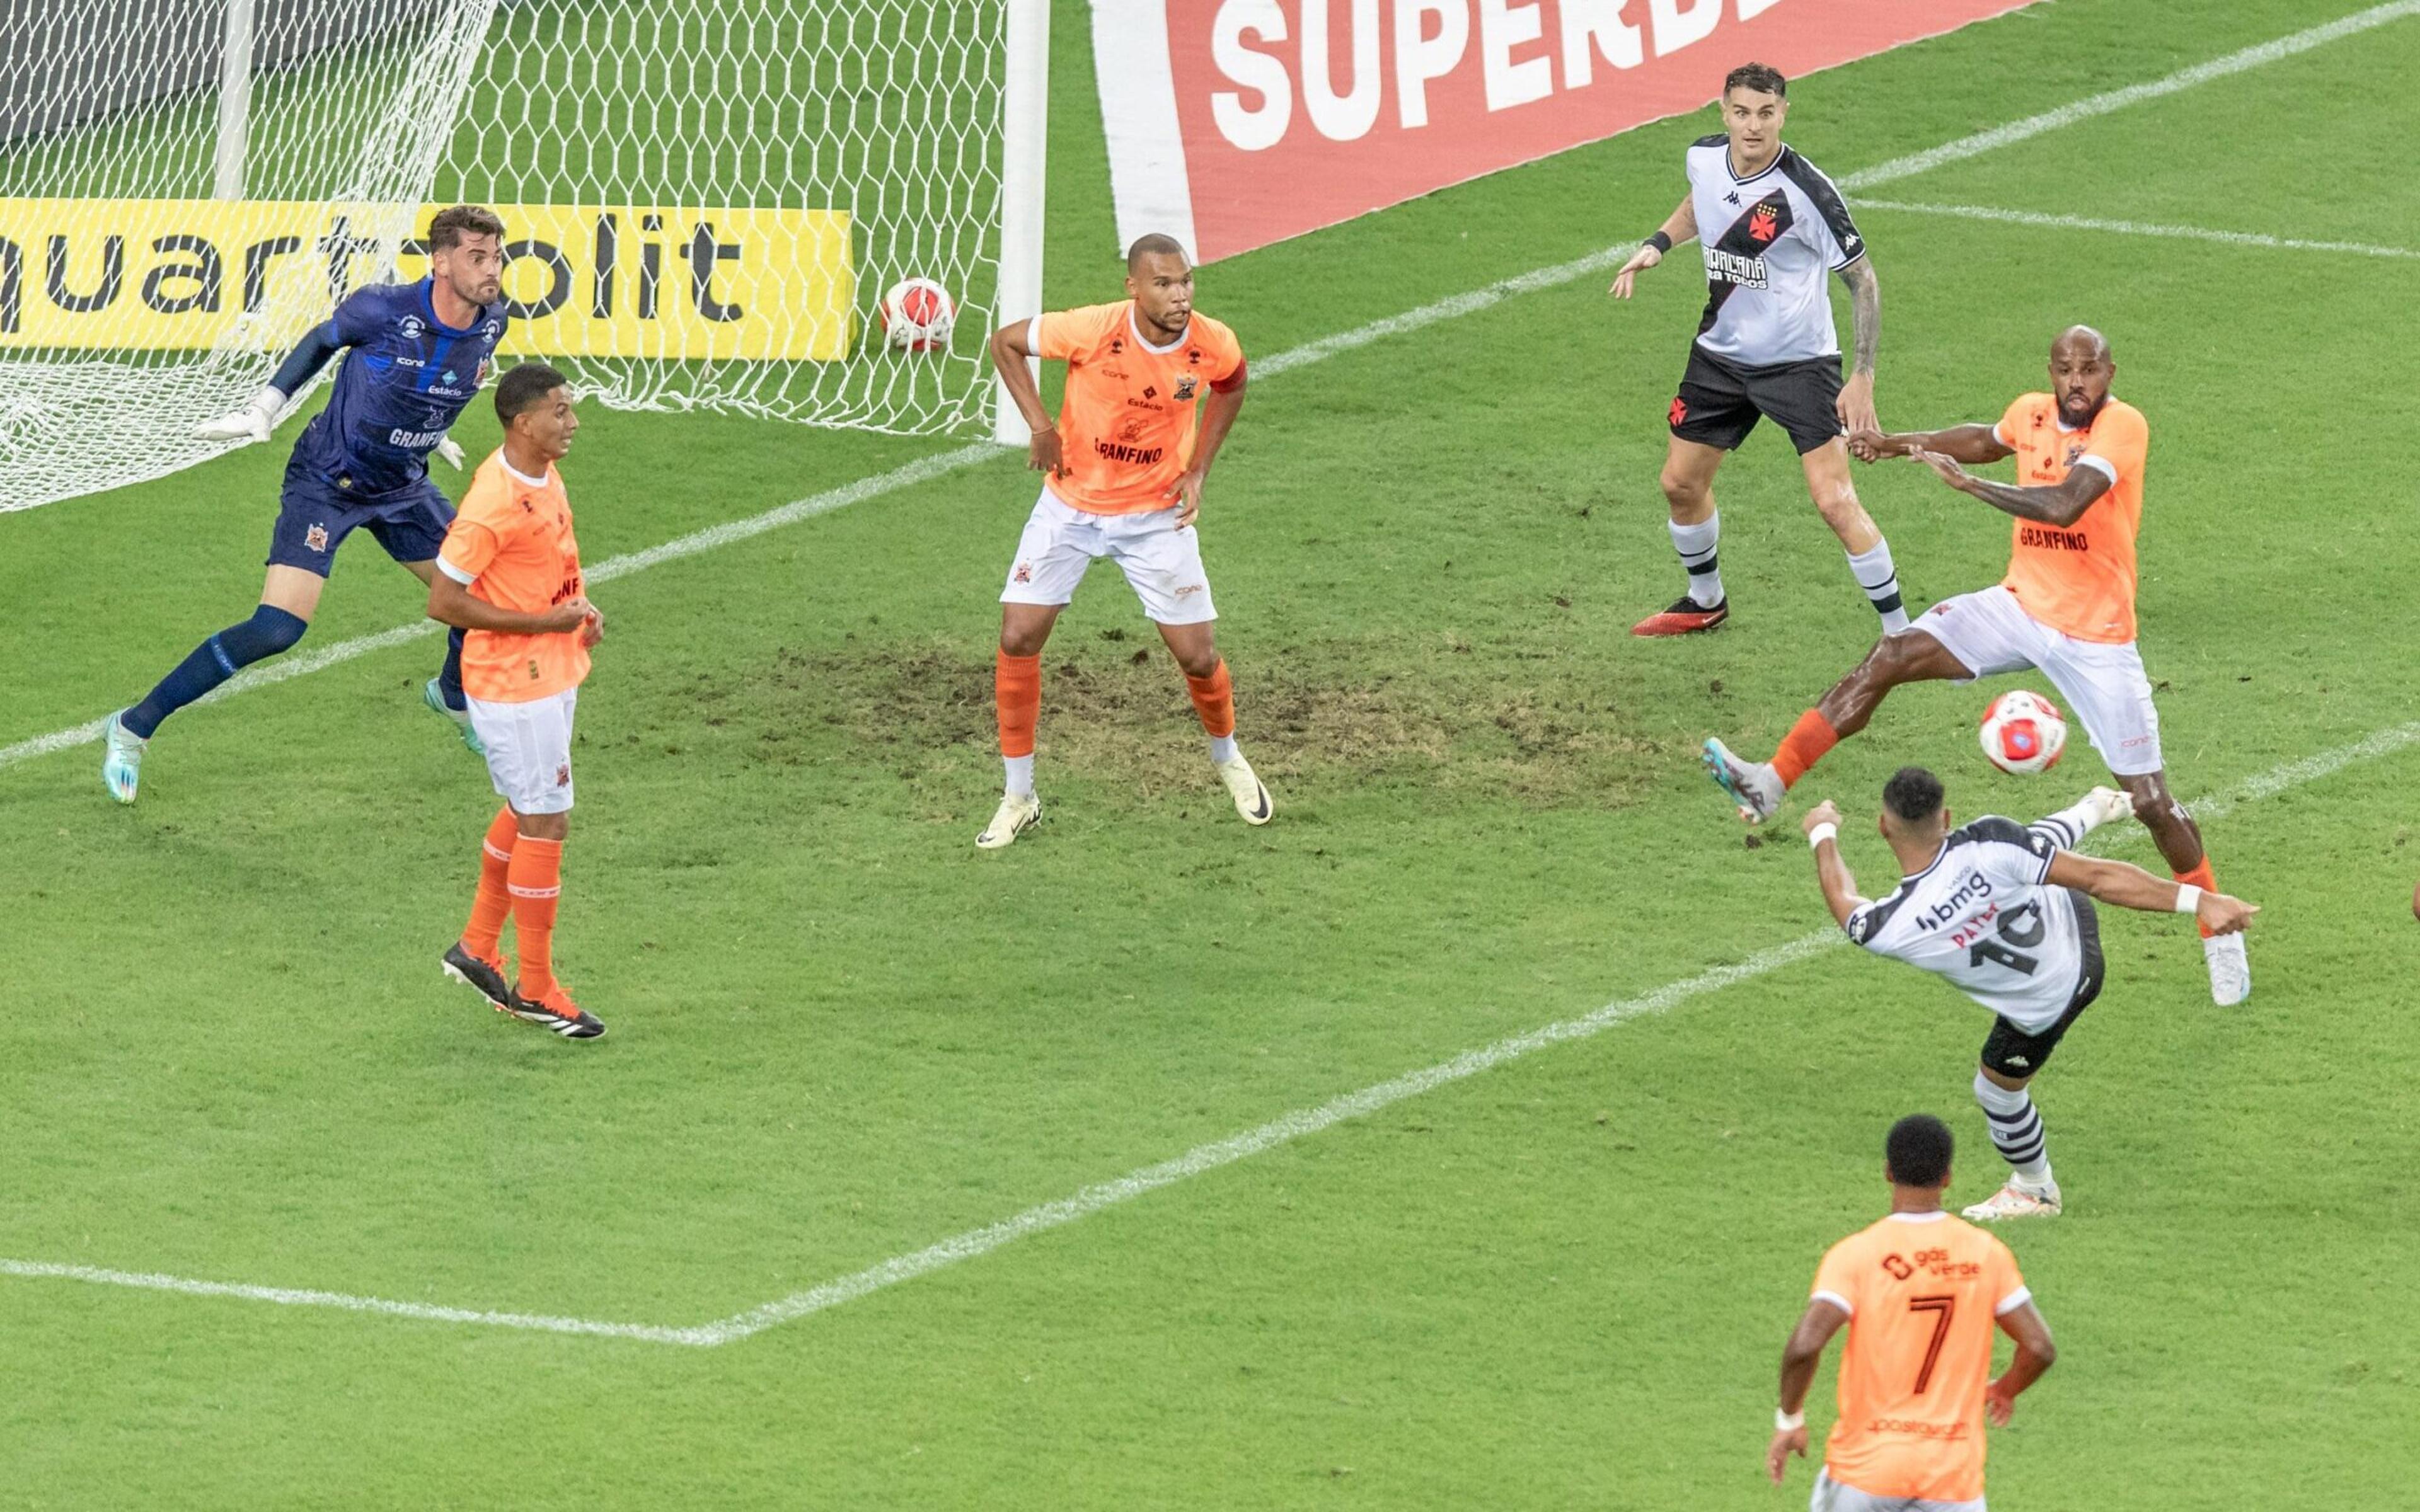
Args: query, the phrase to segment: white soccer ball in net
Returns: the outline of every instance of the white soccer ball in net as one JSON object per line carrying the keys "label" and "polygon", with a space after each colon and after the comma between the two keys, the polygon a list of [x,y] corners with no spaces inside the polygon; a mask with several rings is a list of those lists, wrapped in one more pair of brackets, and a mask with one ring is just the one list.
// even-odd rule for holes
{"label": "white soccer ball in net", "polygon": [[1979,740],[1987,759],[2001,770],[2014,774],[2040,773],[2055,765],[2063,752],[2069,728],[2063,716],[2049,700],[2026,690],[2013,690],[1994,698],[1980,720]]}
{"label": "white soccer ball in net", "polygon": [[954,328],[956,312],[954,301],[942,285],[929,278],[912,277],[894,285],[885,295],[880,310],[887,344],[894,350],[923,352],[947,347]]}

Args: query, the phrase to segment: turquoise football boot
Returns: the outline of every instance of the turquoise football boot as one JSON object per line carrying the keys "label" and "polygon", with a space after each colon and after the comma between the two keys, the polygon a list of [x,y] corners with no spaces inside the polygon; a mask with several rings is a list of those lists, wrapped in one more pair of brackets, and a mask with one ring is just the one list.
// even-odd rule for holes
{"label": "turquoise football boot", "polygon": [[447,706],[442,696],[440,679],[432,676],[424,687],[424,700],[429,708],[456,723],[463,743],[472,753],[484,759],[484,747],[472,725],[467,710],[458,711]]}

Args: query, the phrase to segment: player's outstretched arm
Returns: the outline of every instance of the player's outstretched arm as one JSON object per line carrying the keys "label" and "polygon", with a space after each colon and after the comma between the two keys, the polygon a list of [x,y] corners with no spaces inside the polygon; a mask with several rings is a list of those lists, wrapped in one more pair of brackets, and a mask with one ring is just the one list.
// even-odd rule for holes
{"label": "player's outstretched arm", "polygon": [[1632,297],[1637,273],[1657,266],[1670,248],[1695,239],[1698,233],[1693,198],[1685,193],[1676,209],[1654,234],[1640,245],[1618,271],[1609,291],[1614,297],[1626,300]]}
{"label": "player's outstretched arm", "polygon": [[2002,444],[1990,424],[1964,424],[1930,432],[1883,433],[1877,430],[1853,431],[1848,443],[1853,454],[1869,462],[1884,458],[1912,455],[1918,450],[1939,453],[1962,463],[1978,465],[1998,461],[2013,454],[2011,449]]}
{"label": "player's outstretched arm", "polygon": [[1811,1301],[1785,1345],[1779,1374],[1776,1429],[1767,1448],[1766,1461],[1769,1477],[1776,1486],[1783,1480],[1789,1457],[1793,1454],[1804,1458],[1809,1440],[1804,1422],[1804,1405],[1823,1351],[1831,1338],[1850,1317],[1839,1305],[1825,1300]]}
{"label": "player's outstretched arm", "polygon": [[2214,934],[2242,932],[2259,908],[2231,896],[2157,877],[2140,868],[2125,862],[2087,856],[2070,851],[2060,851],[2052,857],[2046,879],[2051,884],[2079,889],[2102,902],[2140,911],[2189,913]]}
{"label": "player's outstretched arm", "polygon": [[248,406],[196,427],[195,435],[204,440],[267,440],[290,395],[300,391],[344,345],[335,321],[330,319],[308,333]]}
{"label": "player's outstretched arm", "polygon": [[2030,1299],[1997,1318],[2000,1328],[2015,1341],[2017,1348],[2008,1370],[1988,1384],[1986,1403],[1987,1419],[1993,1427],[2006,1427],[2011,1420],[2015,1397],[2038,1381],[2054,1364],[2057,1353],[2046,1323]]}
{"label": "player's outstretched arm", "polygon": [[1836,838],[1840,816],[1836,805],[1827,799],[1808,811],[1802,825],[1814,854],[1819,882],[1837,924],[1846,927],[1852,915],[1868,901],[1858,894],[1854,880],[1839,852]]}
{"label": "player's outstretched arm", "polygon": [[1018,320],[998,329],[990,338],[989,348],[996,370],[1031,430],[1029,468],[1056,476],[1063,472],[1061,440],[1043,399],[1030,360],[1037,355],[1031,347],[1032,320]]}
{"label": "player's outstretched arm", "polygon": [[1918,447],[1909,454],[1952,486],[2014,517],[2063,528],[2074,524],[2093,503],[2115,485],[2112,478],[2095,467],[2074,467],[2059,484],[2029,486],[1996,484],[1967,474],[1955,457],[1937,451]]}

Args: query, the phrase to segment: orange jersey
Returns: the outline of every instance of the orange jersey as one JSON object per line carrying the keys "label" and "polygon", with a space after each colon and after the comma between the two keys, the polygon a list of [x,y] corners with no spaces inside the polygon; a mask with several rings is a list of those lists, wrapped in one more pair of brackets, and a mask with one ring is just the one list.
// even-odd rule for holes
{"label": "orange jersey", "polygon": [[[476,596],[500,609],[536,614],[584,592],[567,494],[558,471],[550,466],[543,480],[533,480],[510,469],[500,448],[479,466],[442,547],[437,566]],[[590,656],[577,631],[527,635],[473,629],[467,632],[461,661],[465,693],[483,702],[520,702],[545,697],[580,685],[590,668]]]}
{"label": "orange jersey", "polygon": [[1050,478],[1049,488],[1073,508],[1098,515],[1140,514],[1172,507],[1165,493],[1189,465],[1195,442],[1199,404],[1209,388],[1231,389],[1246,371],[1244,354],[1232,330],[1195,311],[1179,341],[1161,349],[1145,342],[1130,301],[1043,315],[1035,320],[1029,345],[1040,358],[1066,361],[1068,372],[1059,424],[1065,475]]}
{"label": "orange jersey", "polygon": [[1892,1215],[1837,1243],[1824,1255],[1812,1293],[1850,1312],[1849,1335],[1838,1378],[1838,1416],[1826,1447],[1825,1467],[1833,1479],[1876,1497],[1916,1497],[1946,1502],[1978,1502],[1984,1497],[1984,1406],[1997,1317],[2030,1300],[2012,1254],[1997,1238],[1960,1218],[1943,1213]]}
{"label": "orange jersey", "polygon": [[2078,465],[2097,467],[2113,484],[2071,526],[2061,528],[2022,519],[2016,522],[2007,587],[2034,619],[2080,640],[2124,644],[2135,640],[2136,549],[2148,446],[2148,426],[2139,409],[2112,397],[2088,426],[2072,430],[2061,424],[2055,395],[2039,392],[2022,396],[2009,407],[1995,428],[1997,438],[2016,451],[2021,486],[2056,486]]}

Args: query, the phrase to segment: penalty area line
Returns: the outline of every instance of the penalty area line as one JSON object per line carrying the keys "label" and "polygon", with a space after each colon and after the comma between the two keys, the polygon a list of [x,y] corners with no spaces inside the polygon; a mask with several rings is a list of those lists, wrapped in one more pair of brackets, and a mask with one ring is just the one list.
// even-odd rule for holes
{"label": "penalty area line", "polygon": [[[2127,106],[2275,62],[2403,17],[2420,15],[2420,0],[2397,1],[2244,49],[2153,81],[2102,94],[1848,175],[1838,182],[1851,192],[1901,179]],[[598,563],[586,574],[591,581],[604,581],[714,548],[931,480],[1010,453],[1012,449],[985,441],[928,456],[743,519],[711,527]],[[1636,249],[1627,244],[1512,277],[1282,351],[1253,364],[1259,377],[1271,377],[1387,339],[1491,308],[1510,297],[1550,289],[1619,266]],[[198,702],[207,702],[288,680],[438,632],[438,625],[426,620],[251,667]],[[109,717],[0,747],[0,768],[101,741]],[[1986,218],[2013,219],[2020,212],[2005,212]],[[2316,250],[2360,250],[2349,245]]]}
{"label": "penalty area line", "polygon": [[[409,1319],[696,1347],[719,1347],[835,1307],[1230,1165],[1559,1044],[1592,1037],[1634,1019],[1661,1013],[1691,999],[1765,976],[1846,943],[1838,930],[1826,926],[1728,965],[1715,966],[1634,997],[1505,1039],[1211,1143],[826,1283],[701,1325],[667,1327],[443,1306],[317,1290],[225,1283],[40,1261],[0,1259],[0,1275],[70,1280],[195,1296],[328,1308]],[[2420,721],[2411,721],[2258,773],[2230,790],[2190,806],[2199,819],[2217,819],[2253,802],[2328,779],[2356,764],[2420,747]],[[2139,827],[2110,838],[2121,844],[2148,838]]]}

